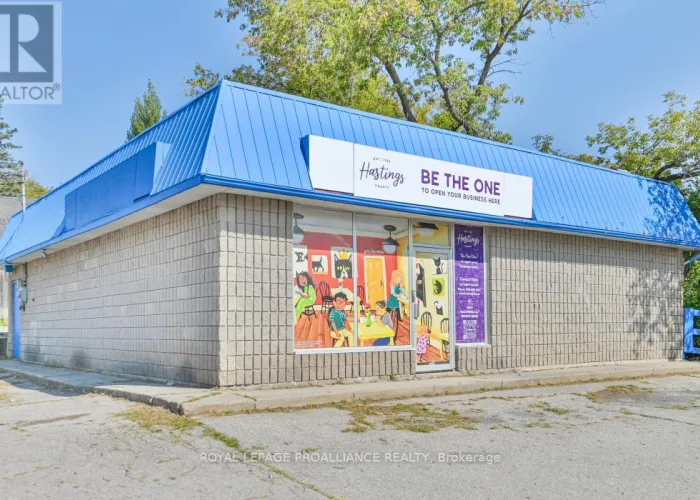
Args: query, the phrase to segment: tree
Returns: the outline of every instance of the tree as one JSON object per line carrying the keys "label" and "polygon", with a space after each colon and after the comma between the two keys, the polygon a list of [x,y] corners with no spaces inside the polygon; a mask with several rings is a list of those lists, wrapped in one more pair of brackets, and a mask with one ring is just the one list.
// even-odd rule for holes
{"label": "tree", "polygon": [[33,178],[29,177],[26,182],[25,191],[26,189],[26,198],[33,200],[37,200],[45,195],[50,192],[52,188],[45,187]]}
{"label": "tree", "polygon": [[[636,119],[632,116],[623,124],[599,123],[597,134],[586,137],[589,147],[595,147],[597,155],[582,154],[575,157],[553,148],[554,137],[548,135],[533,136],[533,144],[539,151],[577,159],[614,169],[624,170],[640,175],[673,183],[677,186],[686,199],[696,218],[700,220],[700,100],[688,107],[687,98],[674,92],[669,92],[663,95],[666,110],[660,115],[648,115],[646,127],[640,128]],[[685,269],[686,275],[683,287],[685,307],[700,308],[700,261],[695,261]],[[686,261],[698,252],[685,252]]]}
{"label": "tree", "polygon": [[626,170],[644,176],[667,181],[682,181],[700,176],[700,101],[695,102],[692,107],[688,106],[686,97],[670,91],[664,95],[664,102],[668,107],[662,115],[648,115],[646,129],[640,129],[635,118],[629,118],[625,124],[599,123],[597,134],[586,137],[589,147],[595,146],[599,155],[597,162],[613,168]]}
{"label": "tree", "polygon": [[[371,111],[505,142],[511,142],[511,135],[497,129],[495,124],[503,104],[524,102],[520,96],[509,96],[510,86],[493,78],[499,73],[512,73],[519,45],[531,37],[537,22],[569,23],[584,16],[593,4],[603,0],[366,0],[356,2],[342,0],[228,0],[228,6],[215,14],[231,22],[242,19],[244,54],[256,58],[257,67],[246,65],[236,68],[224,78]],[[186,80],[190,93],[196,94],[212,85],[220,75],[197,65],[193,78]]]}
{"label": "tree", "polygon": [[[22,170],[20,164],[12,157],[12,150],[20,148],[13,142],[13,136],[18,130],[9,126],[9,125],[0,114],[0,195],[5,196],[12,196],[21,193],[22,175]],[[0,113],[2,110],[2,101],[0,98]]]}
{"label": "tree", "polygon": [[130,121],[130,127],[127,133],[127,141],[132,139],[167,116],[167,112],[163,108],[159,96],[151,79],[148,79],[147,89],[142,98],[136,98],[133,112]]}
{"label": "tree", "polygon": [[586,163],[598,164],[599,160],[594,156],[587,153],[584,153],[576,155],[569,154],[554,147],[554,136],[550,135],[539,135],[539,134],[532,137],[532,146],[537,150],[543,153],[555,155]]}

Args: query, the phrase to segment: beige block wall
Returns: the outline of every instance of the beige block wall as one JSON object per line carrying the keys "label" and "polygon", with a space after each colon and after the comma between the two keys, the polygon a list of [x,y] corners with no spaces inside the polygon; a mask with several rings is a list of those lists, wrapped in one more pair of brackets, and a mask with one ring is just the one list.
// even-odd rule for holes
{"label": "beige block wall", "polygon": [[[214,198],[208,198],[102,236],[27,264],[28,297],[26,310],[21,312],[21,360],[203,384],[216,384],[218,379],[219,289],[219,231]],[[24,266],[18,265],[12,279],[24,278]]]}
{"label": "beige block wall", "polygon": [[683,350],[683,255],[680,249],[585,237],[502,228],[488,228],[491,315],[490,319],[491,346],[458,348],[457,368],[466,371],[634,360],[681,359]]}
{"label": "beige block wall", "polygon": [[[47,363],[195,383],[232,386],[292,383],[394,375],[404,376],[416,373],[413,351],[388,351],[298,355],[293,353],[292,272],[292,203],[271,199],[219,194],[28,263],[28,304],[22,315],[22,360]],[[457,348],[456,368],[465,371],[642,359],[674,359],[682,356],[682,251],[670,248],[506,228],[489,228],[490,343],[487,347]],[[22,265],[11,278],[23,277]]]}
{"label": "beige block wall", "polygon": [[326,354],[293,354],[292,241],[292,204],[288,202],[247,196],[218,195],[217,204],[222,223],[222,264],[227,271],[221,275],[222,303],[226,311],[222,333],[220,385],[274,384],[344,379],[349,378],[412,374],[415,370],[412,351],[398,351]]}

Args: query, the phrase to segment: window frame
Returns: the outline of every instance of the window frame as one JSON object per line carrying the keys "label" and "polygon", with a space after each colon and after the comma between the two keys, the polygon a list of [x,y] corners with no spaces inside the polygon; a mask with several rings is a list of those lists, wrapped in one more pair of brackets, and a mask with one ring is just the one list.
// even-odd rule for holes
{"label": "window frame", "polygon": [[[297,348],[295,341],[295,316],[294,307],[290,308],[292,344],[294,354],[335,354],[365,352],[408,351],[415,351],[415,341],[411,332],[409,345],[391,346],[373,346],[359,347],[359,339],[357,305],[354,301],[353,326],[353,334],[355,342],[355,347],[336,348],[332,347],[306,348]],[[353,262],[353,300],[356,300],[359,273],[357,251],[357,227],[356,216],[371,215],[350,211],[352,224]],[[344,211],[335,209],[294,203],[292,207],[292,214],[297,210],[307,208],[313,210],[325,210],[344,213]],[[291,282],[290,287],[291,291],[289,299],[293,305],[294,277],[294,251],[287,256],[291,262]],[[407,248],[410,254],[413,218],[408,217],[394,217],[408,220],[409,240]],[[332,264],[329,260],[329,269]]]}

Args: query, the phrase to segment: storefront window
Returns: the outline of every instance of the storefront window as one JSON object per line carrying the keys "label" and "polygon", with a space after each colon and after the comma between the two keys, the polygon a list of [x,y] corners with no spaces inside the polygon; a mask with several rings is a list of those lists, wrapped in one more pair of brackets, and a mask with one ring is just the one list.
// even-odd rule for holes
{"label": "storefront window", "polygon": [[408,250],[408,220],[381,216],[373,216],[357,214],[355,218],[357,257],[358,336],[359,347],[377,347],[410,345],[409,288],[408,278],[410,261]]}
{"label": "storefront window", "polygon": [[294,289],[294,340],[296,349],[333,348],[350,348],[356,346],[356,336],[354,332],[355,295],[352,214],[323,209],[295,206],[293,234]]}
{"label": "storefront window", "polygon": [[430,222],[415,222],[413,225],[413,244],[418,245],[445,246],[450,246],[450,226],[446,224],[437,224]]}

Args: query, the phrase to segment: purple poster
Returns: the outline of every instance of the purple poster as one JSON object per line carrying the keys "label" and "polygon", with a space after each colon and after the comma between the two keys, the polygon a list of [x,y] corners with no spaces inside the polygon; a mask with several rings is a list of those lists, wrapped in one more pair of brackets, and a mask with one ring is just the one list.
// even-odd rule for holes
{"label": "purple poster", "polygon": [[455,225],[455,290],[456,344],[485,343],[485,277],[483,228]]}

